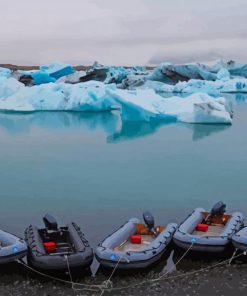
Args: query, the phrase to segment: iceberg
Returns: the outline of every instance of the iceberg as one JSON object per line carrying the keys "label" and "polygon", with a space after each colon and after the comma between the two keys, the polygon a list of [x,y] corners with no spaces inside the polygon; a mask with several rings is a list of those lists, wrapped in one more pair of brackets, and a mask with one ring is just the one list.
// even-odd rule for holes
{"label": "iceberg", "polygon": [[230,79],[230,73],[227,69],[223,68],[219,70],[217,74],[217,80],[221,80],[226,81]]}
{"label": "iceberg", "polygon": [[70,84],[80,83],[82,78],[86,76],[86,71],[80,70],[82,71],[76,71],[73,73],[69,75],[64,76],[58,79],[57,82],[72,83]]}
{"label": "iceberg", "polygon": [[150,74],[150,72],[144,67],[138,66],[127,68],[120,66],[106,66],[102,65],[97,62],[96,61],[88,71],[87,71],[85,76],[80,79],[81,82],[84,82],[92,80],[100,81],[106,84],[110,84],[114,83],[118,84],[118,88],[130,88],[137,83],[139,86],[145,82],[141,78]]}
{"label": "iceberg", "polygon": [[230,61],[226,63],[222,61],[218,61],[212,64],[208,63],[203,64],[199,63],[179,64],[163,63],[156,67],[153,72],[149,75],[148,79],[165,83],[170,84],[175,84],[181,81],[187,81],[191,79],[195,79],[211,81],[226,79],[237,76],[247,78],[247,64],[238,64],[234,61]]}
{"label": "iceberg", "polygon": [[0,77],[0,101],[3,99],[7,98],[21,90],[25,88],[24,84],[21,83],[15,79],[11,77],[9,78],[4,77]]}
{"label": "iceberg", "polygon": [[[116,102],[107,95],[105,84],[98,82],[91,81],[91,82],[77,84],[73,85],[61,83],[52,83],[30,87],[21,88],[11,95],[0,100],[0,110],[5,111],[27,112],[38,111],[106,111],[118,108]],[[113,85],[107,88],[113,87],[117,87]]]}
{"label": "iceberg", "polygon": [[238,64],[234,61],[229,61],[226,66],[230,74],[234,76],[238,76],[247,78],[247,64]]}
{"label": "iceberg", "polygon": [[0,81],[0,110],[5,111],[27,112],[40,111],[108,111],[117,109],[121,110],[122,119],[126,121],[149,121],[154,120],[173,121],[177,121],[193,123],[232,123],[232,117],[231,110],[228,110],[226,102],[224,98],[214,98],[206,94],[200,93],[196,93],[185,98],[174,96],[170,98],[165,98],[156,93],[153,89],[148,88],[144,89],[128,90],[118,89],[116,84],[105,84],[101,82],[93,81],[75,84],[62,83],[50,83],[28,87],[13,78],[6,78],[2,77]]}
{"label": "iceberg", "polygon": [[147,121],[154,119],[168,120],[169,121],[175,120],[188,123],[215,123],[232,124],[232,113],[227,106],[226,99],[222,97],[218,98],[214,98],[206,94],[198,93],[192,95],[184,98],[174,96],[170,98],[164,98],[154,92],[154,90],[148,89],[143,90],[128,91],[124,90],[108,90],[112,97],[121,105],[122,119],[128,121],[136,121],[140,120]]}
{"label": "iceberg", "polygon": [[40,66],[40,71],[41,71],[47,74],[51,77],[55,79],[56,80],[64,76],[69,75],[73,73],[74,73],[74,69],[71,65],[60,63],[50,63],[52,64],[44,65]]}
{"label": "iceberg", "polygon": [[222,93],[234,93],[247,92],[247,79],[243,78],[235,78],[231,79],[227,79],[229,80],[224,79],[215,81],[190,80],[187,82],[181,82],[176,84],[173,89],[173,92],[182,93],[190,93],[203,92],[213,96],[217,96],[221,94]]}
{"label": "iceberg", "polygon": [[[51,63],[51,64],[40,66],[40,70],[17,70],[18,74],[26,76],[30,76],[32,79],[32,83],[35,85],[39,85],[54,82],[58,79],[65,76],[70,75],[74,73],[74,70],[72,66],[66,64],[58,63]],[[21,81],[22,77],[20,77]]]}
{"label": "iceberg", "polygon": [[219,71],[222,73],[218,73],[221,78],[220,80],[212,81],[201,80],[193,79],[186,81],[179,82],[174,85],[164,83],[156,81],[147,80],[143,85],[139,86],[137,84],[136,88],[143,89],[152,89],[156,92],[161,94],[170,93],[190,94],[197,93],[205,93],[211,96],[217,97],[224,93],[247,93],[247,79],[243,78],[227,78],[227,72]]}
{"label": "iceberg", "polygon": [[0,67],[0,77],[4,77],[9,78],[11,75],[11,70],[7,68]]}
{"label": "iceberg", "polygon": [[199,64],[188,64],[174,65],[170,63],[163,63],[156,68],[155,68],[148,78],[150,80],[158,81],[170,84],[174,84],[180,81],[187,81],[191,79],[211,80],[215,80],[218,78],[217,77],[216,73],[212,73],[205,65]]}

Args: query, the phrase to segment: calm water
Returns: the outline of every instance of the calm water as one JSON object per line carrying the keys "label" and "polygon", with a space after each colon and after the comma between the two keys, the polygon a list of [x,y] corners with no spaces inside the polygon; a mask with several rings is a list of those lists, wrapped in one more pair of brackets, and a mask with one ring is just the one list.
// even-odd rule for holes
{"label": "calm water", "polygon": [[233,102],[235,113],[233,126],[209,125],[196,125],[169,123],[142,123],[122,124],[117,113],[81,114],[59,112],[24,114],[0,114],[0,185],[1,191],[0,206],[1,210],[0,219],[0,227],[21,235],[29,223],[42,224],[41,218],[47,212],[51,213],[61,222],[74,220],[83,227],[93,245],[94,245],[121,223],[133,216],[139,217],[144,210],[151,210],[158,222],[181,221],[194,207],[201,206],[207,208],[220,199],[226,202],[229,210],[243,210],[247,215],[247,96],[239,95],[235,97],[229,95],[228,99]]}

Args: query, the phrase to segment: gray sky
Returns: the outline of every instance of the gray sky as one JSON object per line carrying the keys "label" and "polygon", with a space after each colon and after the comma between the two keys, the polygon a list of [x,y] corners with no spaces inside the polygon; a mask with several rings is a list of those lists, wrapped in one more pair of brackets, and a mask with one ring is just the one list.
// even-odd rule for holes
{"label": "gray sky", "polygon": [[162,61],[183,62],[196,61],[206,61],[220,58],[247,61],[247,0],[0,0],[0,63],[7,62],[22,64],[40,64],[58,60],[75,64],[89,64],[96,60],[106,64],[120,64],[125,65],[158,63]]}

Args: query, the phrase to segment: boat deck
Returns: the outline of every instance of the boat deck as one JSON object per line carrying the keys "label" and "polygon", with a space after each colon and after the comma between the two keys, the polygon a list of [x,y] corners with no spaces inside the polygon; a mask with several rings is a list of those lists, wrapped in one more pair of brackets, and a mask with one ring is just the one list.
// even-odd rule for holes
{"label": "boat deck", "polygon": [[208,226],[208,230],[207,232],[197,231],[195,229],[192,233],[193,235],[204,236],[219,236],[222,231],[224,227],[224,225],[210,225]]}
{"label": "boat deck", "polygon": [[133,244],[129,241],[125,241],[124,243],[119,246],[115,248],[114,247],[114,251],[119,251],[123,252],[132,251],[142,251],[146,249],[148,245],[150,245],[155,238],[153,236],[149,235],[141,235],[142,239],[142,240],[141,244]]}

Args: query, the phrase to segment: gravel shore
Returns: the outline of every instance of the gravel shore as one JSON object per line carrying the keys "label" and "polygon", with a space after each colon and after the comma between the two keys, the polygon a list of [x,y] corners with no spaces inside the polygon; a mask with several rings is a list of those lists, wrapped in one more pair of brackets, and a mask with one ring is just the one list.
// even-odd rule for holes
{"label": "gravel shore", "polygon": [[[226,295],[246,295],[247,291],[247,264],[236,261],[231,265],[225,264],[212,269],[208,269],[200,271],[201,268],[205,268],[214,265],[215,262],[208,263],[204,262],[187,260],[186,258],[176,272],[159,281],[151,281],[159,276],[158,271],[152,271],[148,273],[139,272],[131,274],[123,273],[117,273],[112,279],[112,289],[104,290],[104,295],[124,295],[128,296],[143,295],[147,296],[164,295],[217,295],[221,296]],[[69,295],[74,296],[101,295],[101,289],[91,286],[89,291],[78,285],[74,286],[75,290],[72,289],[71,285],[60,283],[40,277],[27,270],[18,264],[12,264],[12,265],[2,269],[0,273],[1,278],[0,289],[0,296],[19,296],[24,295],[61,296]],[[88,276],[84,277],[80,280],[76,279],[79,283],[89,285],[99,285],[108,279],[109,273],[100,271],[95,278]],[[11,270],[15,270],[14,275]]]}

